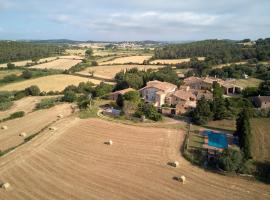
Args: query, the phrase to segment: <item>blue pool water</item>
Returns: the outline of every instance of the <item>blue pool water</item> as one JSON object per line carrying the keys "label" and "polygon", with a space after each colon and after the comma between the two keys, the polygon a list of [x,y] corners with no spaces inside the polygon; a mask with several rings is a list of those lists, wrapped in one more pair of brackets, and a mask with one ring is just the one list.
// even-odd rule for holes
{"label": "blue pool water", "polygon": [[208,135],[208,145],[211,146],[218,148],[224,148],[222,149],[228,148],[228,143],[226,134],[220,133],[216,133],[212,131],[206,131],[203,133]]}

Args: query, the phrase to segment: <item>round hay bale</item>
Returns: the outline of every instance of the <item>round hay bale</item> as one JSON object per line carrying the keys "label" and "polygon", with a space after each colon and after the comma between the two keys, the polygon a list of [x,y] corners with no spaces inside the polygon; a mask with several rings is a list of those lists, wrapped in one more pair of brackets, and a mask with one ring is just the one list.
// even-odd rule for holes
{"label": "round hay bale", "polygon": [[10,189],[10,185],[7,181],[5,184],[4,182],[1,186],[1,188],[5,189],[6,191],[9,187]]}
{"label": "round hay bale", "polygon": [[184,185],[186,181],[186,177],[182,175],[179,179],[179,181],[183,183]]}
{"label": "round hay bale", "polygon": [[112,140],[109,140],[108,144],[111,145],[113,144]]}
{"label": "round hay bale", "polygon": [[49,130],[50,130],[54,131],[58,129],[55,127],[50,127]]}
{"label": "round hay bale", "polygon": [[179,166],[179,162],[178,161],[174,161],[172,164],[173,167],[178,167]]}
{"label": "round hay bale", "polygon": [[2,126],[1,129],[6,130],[9,128],[6,126]]}
{"label": "round hay bale", "polygon": [[21,137],[26,137],[28,135],[24,132],[23,132],[18,135]]}
{"label": "round hay bale", "polygon": [[56,117],[61,118],[65,117],[61,114],[60,114]]}

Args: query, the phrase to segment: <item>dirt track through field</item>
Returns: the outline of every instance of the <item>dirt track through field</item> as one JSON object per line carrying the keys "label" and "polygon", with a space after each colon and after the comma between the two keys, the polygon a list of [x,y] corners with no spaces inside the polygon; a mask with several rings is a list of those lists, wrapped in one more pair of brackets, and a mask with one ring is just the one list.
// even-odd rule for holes
{"label": "dirt track through field", "polygon": [[[54,133],[46,131],[29,143],[4,157],[0,158],[0,180],[9,182],[11,186],[9,191],[0,190],[0,199],[11,200],[25,199],[29,200],[34,199],[57,199],[61,200],[70,199],[153,199],[208,199],[212,200],[229,199],[257,200],[270,198],[270,186],[255,182],[209,173],[191,165],[180,156],[179,149],[183,139],[183,132],[170,129],[150,128],[123,125],[97,119],[82,120],[73,118],[68,118],[56,124],[58,130]],[[183,185],[172,178],[184,174],[187,178],[187,183]],[[179,168],[171,168],[166,163],[172,160],[177,160],[181,163]],[[110,139],[114,142],[112,146],[105,145],[104,142]]]}

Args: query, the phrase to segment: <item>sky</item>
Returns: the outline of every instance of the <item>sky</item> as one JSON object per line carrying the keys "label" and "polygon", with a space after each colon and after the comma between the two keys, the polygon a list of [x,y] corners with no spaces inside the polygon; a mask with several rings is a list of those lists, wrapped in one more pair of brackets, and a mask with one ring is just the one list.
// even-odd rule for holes
{"label": "sky", "polygon": [[0,0],[0,40],[37,39],[64,39],[106,41],[130,41],[141,40],[174,41],[198,40],[209,39],[242,39],[247,38],[254,39],[270,37],[270,0],[159,0],[56,0]]}

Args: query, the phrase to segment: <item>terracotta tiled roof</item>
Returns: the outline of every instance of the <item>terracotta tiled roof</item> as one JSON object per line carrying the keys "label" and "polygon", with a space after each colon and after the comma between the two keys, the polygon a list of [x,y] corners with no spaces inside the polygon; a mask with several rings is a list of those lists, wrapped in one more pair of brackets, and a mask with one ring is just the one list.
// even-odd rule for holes
{"label": "terracotta tiled roof", "polygon": [[258,97],[254,97],[256,98],[262,102],[270,102],[270,96],[256,96]]}
{"label": "terracotta tiled roof", "polygon": [[113,92],[112,94],[119,94],[123,95],[124,94],[131,91],[135,91],[136,90],[132,88],[128,88],[126,89],[125,89]]}
{"label": "terracotta tiled roof", "polygon": [[166,91],[176,89],[177,87],[176,85],[166,82],[157,81],[155,80],[156,81],[151,81],[146,84],[148,85],[140,90],[142,90],[148,88],[155,88],[159,90]]}
{"label": "terracotta tiled roof", "polygon": [[174,92],[173,95],[174,96],[183,100],[189,101],[187,100],[194,99],[195,101],[196,97],[192,92],[183,90],[178,90]]}

